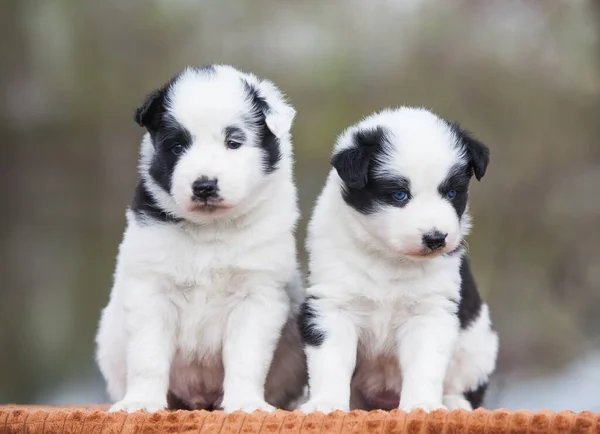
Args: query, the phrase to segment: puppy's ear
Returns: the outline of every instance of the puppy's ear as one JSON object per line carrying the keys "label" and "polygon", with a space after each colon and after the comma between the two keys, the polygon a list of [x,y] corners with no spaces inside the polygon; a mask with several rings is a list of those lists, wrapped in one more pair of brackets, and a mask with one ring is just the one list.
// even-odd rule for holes
{"label": "puppy's ear", "polygon": [[297,111],[287,102],[285,97],[281,91],[270,80],[262,80],[258,85],[258,92],[260,96],[266,103],[264,108],[265,122],[270,131],[279,139],[289,134]]}
{"label": "puppy's ear", "polygon": [[165,89],[161,88],[154,91],[147,96],[143,104],[135,110],[134,117],[135,122],[142,127],[145,127],[149,130],[153,130],[158,128],[160,122],[160,118],[164,110],[164,101]]}
{"label": "puppy's ear", "polygon": [[353,147],[340,151],[332,156],[331,163],[344,183],[350,188],[361,189],[365,187],[368,181],[368,176],[370,161],[370,156],[366,149],[359,148]]}
{"label": "puppy's ear", "polygon": [[268,110],[265,121],[268,127],[277,138],[281,139],[285,135],[289,133],[296,113],[295,109],[288,105],[282,105],[281,107],[275,110]]}
{"label": "puppy's ear", "polygon": [[489,148],[480,141],[476,139],[468,132],[464,130],[456,122],[451,124],[451,127],[464,147],[468,156],[470,165],[477,180],[480,181],[485,174],[489,163],[490,153]]}
{"label": "puppy's ear", "polygon": [[331,160],[332,165],[346,185],[351,188],[362,189],[368,184],[369,170],[373,157],[377,151],[383,149],[386,138],[386,133],[382,127],[378,127],[373,129],[361,130],[356,131],[352,137],[353,145],[334,154]]}

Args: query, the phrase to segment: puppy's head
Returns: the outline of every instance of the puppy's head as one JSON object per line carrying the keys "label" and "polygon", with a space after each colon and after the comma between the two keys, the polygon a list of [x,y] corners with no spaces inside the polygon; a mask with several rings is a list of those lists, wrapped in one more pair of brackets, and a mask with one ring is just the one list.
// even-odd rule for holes
{"label": "puppy's head", "polygon": [[291,146],[289,135],[295,112],[274,84],[228,66],[217,65],[204,67],[190,67],[174,77],[165,85],[151,93],[135,113],[134,120],[148,131],[142,145],[141,173],[146,187],[163,210],[180,218],[199,222],[231,214],[236,208],[250,204],[258,193],[261,186],[291,157]]}
{"label": "puppy's head", "polygon": [[484,176],[489,160],[489,152],[487,147],[464,131],[456,124],[450,124],[427,110],[404,107],[375,114],[346,130],[339,138],[332,159],[332,164],[339,177],[343,197],[346,203],[355,210],[370,234],[380,243],[397,253],[415,260],[432,258],[456,250],[469,229],[467,201],[469,183],[473,174],[479,180]]}

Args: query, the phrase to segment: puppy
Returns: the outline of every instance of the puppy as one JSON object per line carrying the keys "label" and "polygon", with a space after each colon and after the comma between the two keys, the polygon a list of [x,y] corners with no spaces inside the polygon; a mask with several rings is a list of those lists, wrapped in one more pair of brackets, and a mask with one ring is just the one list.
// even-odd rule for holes
{"label": "puppy", "polygon": [[480,406],[489,377],[495,366],[499,339],[491,326],[488,309],[479,296],[465,255],[463,240],[470,228],[467,200],[469,181],[473,174],[479,180],[484,176],[488,162],[488,149],[455,124],[449,124],[427,110],[403,107],[374,114],[348,129],[339,137],[331,160],[333,166],[310,223],[307,246],[310,256],[310,285],[301,312],[301,328],[308,359],[310,400],[300,408],[305,412],[359,409],[404,409],[470,409]]}
{"label": "puppy", "polygon": [[298,217],[297,196],[292,174],[292,146],[289,132],[296,113],[273,83],[227,66],[189,67],[149,95],[135,114],[135,121],[147,130],[141,144],[140,179],[131,207],[127,211],[127,227],[119,250],[110,301],[102,313],[97,338],[97,361],[114,404],[110,410],[158,410],[167,408],[214,409],[253,411],[288,407],[302,392],[306,377],[304,356],[297,324],[297,311],[305,295],[298,279],[294,233]]}

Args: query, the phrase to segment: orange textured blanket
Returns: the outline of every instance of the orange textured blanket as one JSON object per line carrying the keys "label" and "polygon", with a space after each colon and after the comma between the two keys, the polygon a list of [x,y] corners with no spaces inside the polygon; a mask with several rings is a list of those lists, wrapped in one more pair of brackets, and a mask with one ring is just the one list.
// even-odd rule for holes
{"label": "orange textured blanket", "polygon": [[161,433],[246,434],[332,434],[336,433],[445,434],[557,433],[600,434],[600,414],[589,412],[542,412],[536,413],[524,411],[513,412],[502,410],[489,411],[480,409],[473,412],[459,411],[450,412],[438,411],[427,414],[422,411],[417,411],[407,414],[400,411],[355,411],[348,413],[336,412],[329,415],[318,413],[306,415],[300,412],[277,411],[271,414],[257,412],[252,414],[236,413],[227,415],[220,412],[194,411],[163,411],[151,414],[140,412],[130,414],[105,412],[105,407],[38,407],[9,405],[0,407],[0,433],[58,433],[67,434],[134,433],[138,434]]}

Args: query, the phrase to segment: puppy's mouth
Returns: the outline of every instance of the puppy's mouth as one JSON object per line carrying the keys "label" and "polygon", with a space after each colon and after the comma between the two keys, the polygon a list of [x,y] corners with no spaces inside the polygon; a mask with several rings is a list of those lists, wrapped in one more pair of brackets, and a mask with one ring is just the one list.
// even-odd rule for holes
{"label": "puppy's mouth", "polygon": [[427,249],[423,249],[421,250],[417,250],[405,252],[404,255],[412,258],[419,259],[432,259],[440,256],[446,253],[448,253],[447,249],[439,249],[435,250]]}
{"label": "puppy's mouth", "polygon": [[228,210],[230,207],[223,203],[223,198],[211,198],[209,199],[194,199],[190,204],[188,208],[190,212],[197,212],[202,213],[211,214]]}
{"label": "puppy's mouth", "polygon": [[450,254],[456,251],[462,247],[462,244],[460,244],[456,247],[449,246],[447,245],[438,249],[431,249],[426,247],[419,249],[405,251],[403,254],[408,257],[418,260],[424,260],[433,259],[446,254]]}

